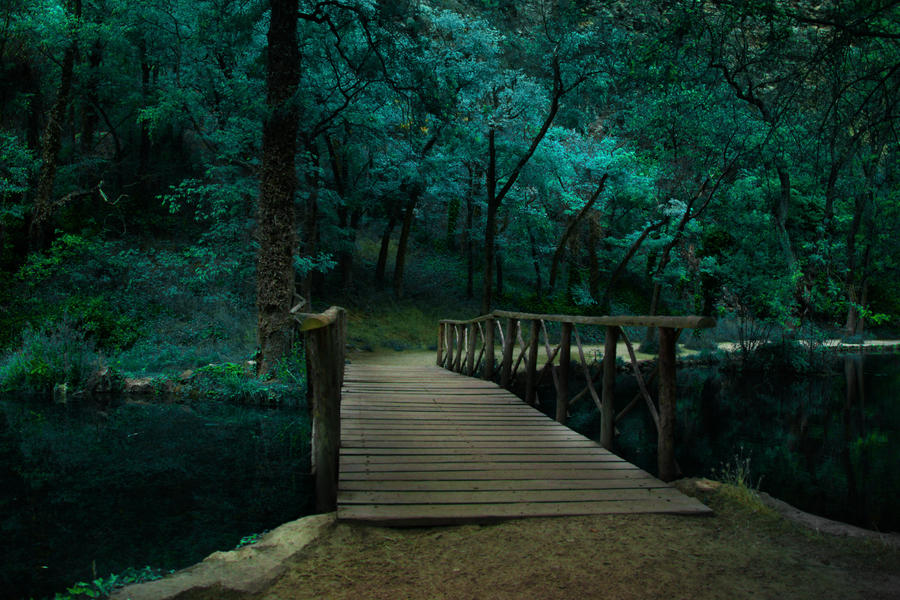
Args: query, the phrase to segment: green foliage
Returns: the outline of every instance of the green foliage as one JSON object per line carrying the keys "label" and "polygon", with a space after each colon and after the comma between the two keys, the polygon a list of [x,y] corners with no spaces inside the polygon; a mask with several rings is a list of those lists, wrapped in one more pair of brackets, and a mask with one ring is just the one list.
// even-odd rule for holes
{"label": "green foliage", "polygon": [[26,212],[25,203],[15,201],[21,199],[21,195],[28,190],[28,183],[36,168],[36,161],[31,152],[23,145],[18,137],[7,132],[0,130],[0,201],[0,222],[4,227],[8,227],[15,222],[23,220]]}
{"label": "green foliage", "polygon": [[97,578],[89,582],[78,582],[71,586],[64,592],[55,594],[52,600],[80,600],[109,598],[114,591],[124,586],[158,580],[173,572],[160,569],[155,569],[149,566],[141,568],[129,568],[117,574],[112,574],[104,578]]}
{"label": "green foliage", "polygon": [[73,391],[79,391],[103,367],[102,358],[82,332],[71,324],[64,321],[37,329],[27,328],[23,331],[21,346],[0,364],[0,389],[6,392],[16,391],[48,394],[57,386],[65,386]]}
{"label": "green foliage", "polygon": [[263,531],[263,532],[251,534],[242,537],[238,544],[234,547],[237,549],[257,543],[268,531]]}
{"label": "green foliage", "polygon": [[251,362],[240,364],[231,362],[206,365],[195,370],[180,391],[190,397],[260,406],[273,406],[296,407],[305,405],[307,386],[305,356],[302,345],[298,344],[293,351],[279,361],[273,370],[270,377],[260,378],[255,374],[255,363]]}

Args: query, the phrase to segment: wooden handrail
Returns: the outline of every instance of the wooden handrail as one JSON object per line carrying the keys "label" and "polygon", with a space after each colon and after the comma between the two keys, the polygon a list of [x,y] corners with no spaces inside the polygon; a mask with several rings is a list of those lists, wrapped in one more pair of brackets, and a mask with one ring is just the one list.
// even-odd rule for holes
{"label": "wooden handrail", "polygon": [[439,322],[454,325],[465,325],[500,318],[514,318],[520,320],[537,320],[547,322],[569,323],[587,325],[630,327],[666,327],[676,329],[698,329],[715,327],[716,319],[706,316],[643,316],[633,315],[611,316],[593,316],[527,313],[498,310],[489,314],[480,316],[469,320],[456,320],[444,319]]}
{"label": "wooden handrail", "polygon": [[[437,365],[473,377],[480,371],[482,379],[493,379],[499,374],[499,385],[508,388],[513,386],[524,358],[525,401],[535,404],[537,388],[548,369],[552,369],[553,381],[557,394],[556,420],[565,424],[569,405],[589,392],[601,413],[601,444],[608,449],[612,448],[617,418],[613,409],[614,384],[616,369],[616,344],[620,339],[624,341],[641,391],[636,399],[643,397],[656,425],[659,436],[658,451],[659,477],[668,482],[679,474],[674,456],[675,407],[675,360],[676,342],[681,330],[715,327],[715,319],[705,316],[665,316],[647,315],[591,316],[528,313],[498,310],[469,320],[439,320]],[[659,329],[660,345],[657,370],[659,382],[658,409],[652,399],[639,369],[636,357],[624,327],[654,327]],[[597,393],[585,357],[583,345],[576,325],[600,326],[605,328],[602,395]],[[587,388],[570,400],[568,385],[573,337],[587,382]],[[560,343],[552,349],[546,322],[561,323]],[[502,353],[499,369],[495,369],[494,325],[501,334]],[[542,331],[548,359],[539,372],[537,356]],[[500,322],[503,318],[507,320],[506,334]],[[530,333],[526,342],[523,333],[526,329]],[[560,365],[552,365],[557,354]],[[633,406],[633,402],[622,414]]]}
{"label": "wooden handrail", "polygon": [[324,327],[333,324],[337,321],[344,310],[339,307],[333,306],[321,313],[294,313],[293,316],[298,325],[299,331],[308,331]]}
{"label": "wooden handrail", "polygon": [[322,313],[297,313],[293,315],[298,329],[305,336],[308,365],[307,378],[312,394],[312,437],[311,464],[315,482],[316,508],[323,513],[336,510],[337,487],[339,472],[340,420],[341,389],[343,382],[346,339],[346,311],[342,308],[333,306]]}

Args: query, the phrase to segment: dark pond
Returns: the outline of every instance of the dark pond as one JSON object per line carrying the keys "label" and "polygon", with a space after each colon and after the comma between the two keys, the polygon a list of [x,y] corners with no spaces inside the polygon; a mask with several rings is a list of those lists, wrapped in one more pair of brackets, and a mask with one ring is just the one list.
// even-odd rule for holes
{"label": "dark pond", "polygon": [[163,404],[116,401],[111,405],[54,404],[27,399],[0,398],[0,535],[0,598],[48,597],[74,583],[119,572],[129,567],[181,568],[198,561],[213,551],[232,549],[245,536],[263,531],[309,512],[308,450],[308,418],[299,412],[265,410],[217,403]]}
{"label": "dark pond", "polygon": [[[714,369],[678,369],[678,423],[676,459],[685,475],[719,477],[736,462],[748,465],[753,485],[804,510],[830,518],[882,531],[900,531],[900,355],[858,355],[838,358],[825,373],[816,375],[776,374],[723,374]],[[656,472],[656,432],[647,410],[642,405],[619,423],[616,452],[650,472]],[[583,401],[569,425],[599,440],[599,415]],[[617,379],[617,409],[626,404],[637,390],[633,378],[623,375]]]}

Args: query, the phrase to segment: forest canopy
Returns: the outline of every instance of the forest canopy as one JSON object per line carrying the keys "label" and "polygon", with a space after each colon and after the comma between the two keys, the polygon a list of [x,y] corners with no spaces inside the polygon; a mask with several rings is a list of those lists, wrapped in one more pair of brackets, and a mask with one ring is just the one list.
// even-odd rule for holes
{"label": "forest canopy", "polygon": [[[434,298],[469,300],[483,311],[516,306],[539,312],[701,314],[792,328],[811,323],[857,335],[900,314],[900,184],[898,178],[900,71],[900,6],[894,2],[713,1],[673,2],[515,1],[237,0],[7,0],[0,8],[0,341],[9,350],[43,331],[68,331],[133,368],[151,352],[162,366],[208,359],[184,353],[199,340],[226,354],[234,343],[259,347],[265,371],[287,350],[288,310],[298,302],[363,297],[381,287],[398,298],[432,288]],[[421,277],[410,286],[411,256]]]}

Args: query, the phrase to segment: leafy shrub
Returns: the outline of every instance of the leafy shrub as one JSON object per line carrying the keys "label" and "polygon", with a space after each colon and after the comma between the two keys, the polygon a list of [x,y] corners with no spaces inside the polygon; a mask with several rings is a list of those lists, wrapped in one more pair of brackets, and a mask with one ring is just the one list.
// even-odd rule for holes
{"label": "leafy shrub", "polygon": [[81,331],[64,320],[56,324],[37,329],[29,327],[23,331],[21,347],[11,354],[0,367],[0,390],[13,391],[50,393],[57,384],[65,384],[69,389],[80,390],[101,367],[102,360],[93,343]]}
{"label": "leafy shrub", "polygon": [[189,395],[209,399],[265,406],[298,406],[306,400],[306,375],[304,354],[298,346],[275,366],[272,378],[261,378],[255,375],[253,363],[230,363],[210,364],[197,369],[186,385],[185,390]]}

